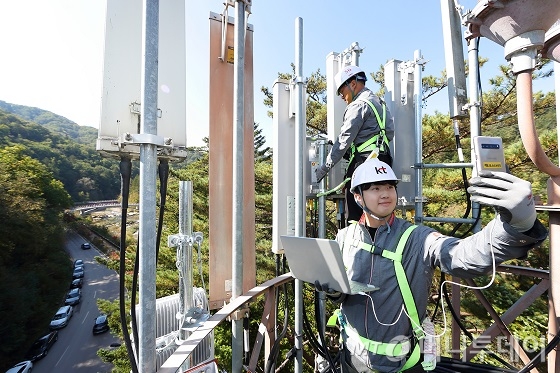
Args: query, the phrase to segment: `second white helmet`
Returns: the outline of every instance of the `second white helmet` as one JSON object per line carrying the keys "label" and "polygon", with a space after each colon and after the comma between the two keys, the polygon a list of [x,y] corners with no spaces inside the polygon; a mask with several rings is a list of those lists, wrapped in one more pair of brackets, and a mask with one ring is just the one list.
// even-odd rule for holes
{"label": "second white helmet", "polygon": [[373,158],[367,160],[355,169],[352,175],[350,192],[355,193],[356,187],[368,183],[390,181],[399,182],[392,168],[386,163],[381,161],[377,158]]}
{"label": "second white helmet", "polygon": [[343,84],[349,79],[354,76],[358,74],[362,73],[365,78],[365,73],[360,67],[353,65],[349,65],[344,67],[335,75],[334,80],[337,91],[338,92]]}

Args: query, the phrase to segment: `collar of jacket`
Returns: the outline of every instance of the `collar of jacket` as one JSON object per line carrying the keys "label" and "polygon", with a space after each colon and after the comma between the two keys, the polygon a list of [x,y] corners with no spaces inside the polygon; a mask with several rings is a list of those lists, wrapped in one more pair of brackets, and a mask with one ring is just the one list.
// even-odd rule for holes
{"label": "collar of jacket", "polygon": [[[365,211],[360,218],[358,222],[358,224],[366,225],[366,220]],[[396,213],[392,212],[390,217],[387,223],[391,227],[395,219],[395,214]]]}
{"label": "collar of jacket", "polygon": [[353,98],[352,102],[355,102],[362,93],[369,91],[369,90],[365,85],[359,92],[355,94],[354,99]]}

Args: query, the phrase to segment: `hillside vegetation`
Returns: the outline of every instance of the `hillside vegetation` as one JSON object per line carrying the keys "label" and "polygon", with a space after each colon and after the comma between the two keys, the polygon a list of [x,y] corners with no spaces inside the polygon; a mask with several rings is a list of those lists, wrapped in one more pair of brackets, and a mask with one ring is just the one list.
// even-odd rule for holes
{"label": "hillside vegetation", "polygon": [[[3,110],[12,110],[18,113],[0,111],[0,213],[4,219],[2,227],[3,239],[0,243],[0,315],[11,322],[1,325],[0,368],[31,340],[34,324],[38,328],[51,316],[55,308],[46,287],[61,276],[69,276],[61,241],[63,226],[60,219],[63,209],[78,201],[119,198],[120,178],[117,161],[100,157],[93,146],[94,133],[53,114],[11,104],[3,103]],[[172,165],[167,186],[167,204],[163,222],[157,274],[157,297],[178,292],[178,278],[175,249],[167,248],[167,236],[178,233],[178,186],[180,180],[193,180],[193,231],[200,231],[208,238],[208,148],[192,149],[187,161]],[[513,174],[532,182],[535,194],[546,202],[546,176],[536,170],[523,148],[517,127],[515,81],[505,66],[491,82],[492,88],[482,95],[482,134],[503,137],[508,166]],[[270,149],[266,148],[260,129],[255,124],[255,186],[257,284],[274,277],[283,264],[283,258],[271,253],[272,217],[272,164]],[[423,214],[430,216],[461,217],[468,208],[464,182],[470,175],[470,170],[426,170],[423,181],[425,202]],[[458,162],[452,121],[444,113],[423,116],[423,159],[425,163]],[[558,162],[554,94],[536,92],[534,102],[538,131],[543,147],[553,162]],[[318,69],[307,81],[307,128],[310,135],[326,131],[326,111],[325,78]],[[484,292],[500,312],[505,310],[533,285],[534,280],[515,276],[498,276],[494,285]],[[510,327],[516,336],[540,338],[546,334],[547,296],[542,296]],[[470,291],[463,291],[462,320],[470,330],[482,330],[490,325],[491,319]],[[228,370],[231,365],[231,326],[226,323],[216,333],[216,353],[221,367]],[[130,372],[125,349],[121,348],[100,352],[104,359],[114,364],[114,372]],[[532,251],[528,257],[514,263],[537,268],[548,268],[548,241],[541,249]],[[127,257],[126,284],[130,292],[137,241],[129,231],[124,252]],[[470,234],[470,227],[442,223],[434,226],[442,232],[460,237]],[[440,77],[424,77],[423,90],[431,95],[446,84],[444,74]],[[466,119],[459,122],[459,139],[463,149],[470,149],[469,123]],[[337,231],[335,205],[329,204],[327,209],[328,237],[333,238]],[[208,284],[208,240],[205,238],[200,256],[204,283]],[[254,336],[262,310],[262,304],[251,304],[251,327]],[[139,179],[137,173],[133,175],[130,202],[138,202]],[[118,316],[118,302],[100,302],[100,308]],[[546,62],[535,71],[535,80],[552,73]],[[484,225],[495,216],[492,209],[484,209],[481,218]],[[305,346],[304,357],[309,370],[313,363],[313,352]],[[118,270],[119,257],[110,256],[106,264]],[[265,105],[273,105],[270,91],[264,87]],[[280,359],[288,353],[290,346],[287,341],[280,350]],[[312,291],[305,291],[305,304],[312,305]],[[432,299],[437,299],[439,279],[435,278]],[[308,226],[310,234],[316,230],[315,221],[309,218]],[[293,339],[293,329],[287,329],[286,341]],[[195,286],[202,286],[202,279],[195,273]],[[371,75],[373,81],[381,81],[378,72]],[[539,214],[539,218],[547,225],[547,214]],[[25,309],[14,318],[14,309]],[[489,279],[481,278],[478,283],[485,284]],[[437,327],[444,325],[439,317]],[[290,77],[289,73],[278,77]]]}
{"label": "hillside vegetation", "polygon": [[[61,135],[62,131],[54,132],[36,123],[27,121],[16,115],[0,111],[0,148],[8,147],[16,145],[20,147],[22,154],[34,159],[41,163],[52,173],[53,177],[63,183],[64,187],[74,202],[94,200],[114,199],[118,198],[120,191],[120,177],[118,171],[118,164],[115,160],[101,157],[95,150],[95,141],[84,144],[76,141],[69,136]],[[79,127],[76,123],[72,125],[64,124],[69,128]],[[91,133],[86,136],[91,138]]]}

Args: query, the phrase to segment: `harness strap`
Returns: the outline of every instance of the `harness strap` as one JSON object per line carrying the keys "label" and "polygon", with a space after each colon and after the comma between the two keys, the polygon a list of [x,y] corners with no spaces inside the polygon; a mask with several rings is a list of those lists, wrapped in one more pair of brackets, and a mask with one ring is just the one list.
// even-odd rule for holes
{"label": "harness strap", "polygon": [[[386,106],[383,102],[382,104],[382,109],[383,117],[381,118],[378,112],[373,103],[368,100],[364,99],[358,99],[358,101],[362,101],[368,104],[374,113],[380,128],[380,134],[382,134],[384,142],[385,140],[388,144],[388,141],[385,136]],[[374,143],[374,139],[377,140],[377,135],[376,135],[360,145],[356,150],[360,152],[367,150],[368,146]]]}
{"label": "harness strap", "polygon": [[[417,310],[411,290],[401,260],[397,261],[394,261],[396,275],[399,286],[405,305],[408,314],[411,322],[414,334],[418,340],[424,338],[424,333],[421,327]],[[399,254],[402,259],[402,253],[404,251],[404,247],[411,233],[418,226],[412,225],[404,232],[399,241],[395,254]],[[414,366],[420,360],[420,348],[418,343],[417,343],[413,352],[406,362],[402,369],[405,370]]]}
{"label": "harness strap", "polygon": [[[411,233],[418,226],[412,225],[406,229],[399,239],[397,246],[394,252],[382,249],[352,238],[353,234],[347,233],[343,248],[348,244],[352,245],[368,252],[382,256],[393,261],[398,284],[402,296],[406,311],[409,316],[415,337],[419,340],[425,337],[419,319],[418,313],[402,262],[402,255],[406,244]],[[338,319],[342,327],[349,337],[360,341],[368,351],[377,354],[396,357],[405,356],[410,350],[410,341],[406,341],[399,343],[384,343],[370,340],[359,335],[357,331],[343,320],[340,310],[337,310]],[[401,371],[411,368],[420,360],[420,345],[417,343]],[[329,321],[335,321],[332,317]]]}
{"label": "harness strap", "polygon": [[327,324],[328,327],[336,327],[337,320],[338,322],[350,338],[360,341],[368,351],[376,354],[394,357],[404,357],[409,353],[411,345],[410,339],[393,343],[388,343],[373,341],[359,335],[359,334],[351,325],[347,323],[339,308],[329,317]]}
{"label": "harness strap", "polygon": [[[405,305],[408,314],[411,321],[413,330],[417,338],[423,338],[424,336],[412,293],[402,264],[402,260],[398,261],[394,261],[396,275],[399,286]],[[412,225],[404,232],[400,239],[394,254],[399,256],[402,259],[402,252],[404,251],[404,247],[411,233],[418,226]]]}
{"label": "harness strap", "polygon": [[358,340],[363,344],[364,348],[371,352],[375,354],[388,356],[393,357],[404,357],[410,352],[411,342],[407,340],[401,342],[393,343],[386,343],[370,340],[359,335],[359,334],[354,328],[348,325],[344,328],[346,333],[351,339]]}
{"label": "harness strap", "polygon": [[402,263],[402,254],[407,241],[413,230],[418,226],[412,225],[406,229],[399,239],[397,246],[394,252],[387,250],[383,250],[372,245],[359,240],[352,239],[349,243],[353,244],[360,249],[376,254],[381,253],[380,255],[393,261],[395,269],[397,280],[407,312],[410,317],[414,333],[418,338],[422,338],[423,334],[414,300]]}
{"label": "harness strap", "polygon": [[372,110],[377,120],[378,124],[380,128],[380,132],[361,144],[357,148],[352,142],[351,149],[351,154],[349,160],[349,164],[354,159],[355,153],[359,153],[367,151],[372,151],[376,148],[383,150],[385,145],[388,147],[389,142],[387,138],[385,133],[386,111],[386,107],[385,103],[382,103],[382,109],[383,117],[381,118],[378,112],[373,103],[368,100],[364,99],[359,99],[356,101],[361,101],[367,103]]}

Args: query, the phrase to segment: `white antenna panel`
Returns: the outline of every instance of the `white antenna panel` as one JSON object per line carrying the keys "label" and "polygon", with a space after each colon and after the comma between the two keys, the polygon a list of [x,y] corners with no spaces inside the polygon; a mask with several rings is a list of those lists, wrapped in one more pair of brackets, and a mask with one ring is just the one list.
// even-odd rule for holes
{"label": "white antenna panel", "polygon": [[[107,0],[102,101],[97,146],[97,150],[106,155],[118,156],[127,155],[138,156],[140,147],[136,144],[123,143],[125,134],[139,134],[140,130],[142,65],[142,26],[143,20],[142,3],[134,0]],[[185,24],[185,1],[160,1],[159,18],[158,66],[158,82],[157,103],[158,111],[157,136],[166,139],[166,145],[172,145],[165,154],[171,158],[182,158],[186,144],[186,47]]]}

